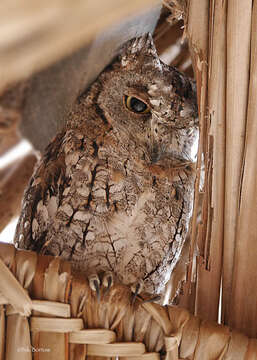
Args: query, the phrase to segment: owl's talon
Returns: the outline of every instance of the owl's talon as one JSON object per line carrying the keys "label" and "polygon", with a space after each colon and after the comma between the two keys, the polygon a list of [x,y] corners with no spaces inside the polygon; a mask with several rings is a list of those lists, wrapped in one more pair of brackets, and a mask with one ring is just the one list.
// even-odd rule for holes
{"label": "owl's talon", "polygon": [[161,296],[160,295],[156,295],[155,297],[148,299],[144,300],[142,303],[142,304],[146,303],[150,303],[155,302],[161,300]]}
{"label": "owl's talon", "polygon": [[131,286],[131,290],[133,294],[131,302],[132,306],[133,305],[138,294],[139,295],[141,293],[144,287],[144,283],[143,280],[139,280],[138,282]]}
{"label": "owl's talon", "polygon": [[103,285],[106,289],[106,291],[109,291],[110,287],[111,288],[113,284],[113,274],[110,272],[106,272],[103,277],[102,283]]}
{"label": "owl's talon", "polygon": [[97,274],[93,274],[88,277],[90,289],[91,288],[95,293],[96,291],[97,301],[100,302],[100,287],[101,283],[99,278]]}

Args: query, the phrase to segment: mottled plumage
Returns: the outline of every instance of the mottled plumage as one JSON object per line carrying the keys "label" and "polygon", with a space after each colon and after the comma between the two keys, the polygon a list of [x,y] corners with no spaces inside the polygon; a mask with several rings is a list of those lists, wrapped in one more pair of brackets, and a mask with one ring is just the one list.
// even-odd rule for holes
{"label": "mottled plumage", "polygon": [[25,195],[22,212],[16,234],[16,241],[19,247],[34,250],[42,253],[60,256],[73,262],[73,266],[90,273],[111,271],[122,283],[133,284],[144,279],[145,291],[155,294],[161,291],[179,257],[186,235],[191,211],[194,176],[191,151],[198,134],[196,98],[192,83],[175,69],[167,66],[159,60],[150,35],[128,42],[120,55],[98,78],[86,92],[79,97],[71,112],[66,126],[49,145],[33,176]]}

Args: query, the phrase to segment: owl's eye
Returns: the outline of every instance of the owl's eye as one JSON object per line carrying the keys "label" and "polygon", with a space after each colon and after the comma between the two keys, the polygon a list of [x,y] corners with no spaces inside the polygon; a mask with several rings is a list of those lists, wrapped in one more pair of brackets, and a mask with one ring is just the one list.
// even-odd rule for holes
{"label": "owl's eye", "polygon": [[124,103],[127,109],[133,112],[140,114],[145,114],[149,112],[150,112],[150,107],[144,102],[136,97],[124,95]]}

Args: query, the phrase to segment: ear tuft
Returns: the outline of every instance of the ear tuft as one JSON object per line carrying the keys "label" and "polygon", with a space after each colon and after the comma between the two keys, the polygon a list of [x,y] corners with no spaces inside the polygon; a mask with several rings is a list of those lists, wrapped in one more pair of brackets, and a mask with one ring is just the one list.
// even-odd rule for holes
{"label": "ear tuft", "polygon": [[159,60],[153,40],[152,36],[150,33],[146,33],[146,34],[140,37],[132,39],[123,46],[121,53],[121,60],[122,66],[126,66],[134,62],[138,59],[142,57],[149,56],[153,57]]}
{"label": "ear tuft", "polygon": [[148,33],[142,36],[131,40],[127,45],[127,54],[131,54],[140,53],[143,51],[149,52],[147,51],[151,50],[155,50],[155,48],[152,37],[150,33]]}

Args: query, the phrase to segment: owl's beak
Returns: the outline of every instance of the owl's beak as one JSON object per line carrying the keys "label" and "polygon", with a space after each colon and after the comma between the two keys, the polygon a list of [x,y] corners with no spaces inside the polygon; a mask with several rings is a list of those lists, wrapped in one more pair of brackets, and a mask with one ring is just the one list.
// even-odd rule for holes
{"label": "owl's beak", "polygon": [[182,167],[192,163],[193,161],[192,159],[184,154],[185,156],[175,153],[168,153],[168,154],[161,151],[160,149],[154,148],[150,153],[150,157],[151,165],[166,165],[174,167]]}
{"label": "owl's beak", "polygon": [[178,152],[178,151],[168,149],[164,147],[156,142],[153,142],[150,147],[149,150],[150,160],[151,164],[156,164],[164,161],[173,162],[177,165],[182,165],[185,163],[192,162],[192,160],[188,154]]}

